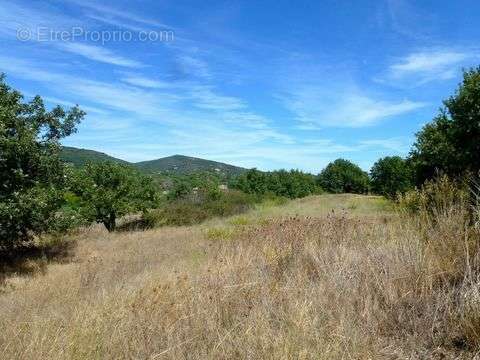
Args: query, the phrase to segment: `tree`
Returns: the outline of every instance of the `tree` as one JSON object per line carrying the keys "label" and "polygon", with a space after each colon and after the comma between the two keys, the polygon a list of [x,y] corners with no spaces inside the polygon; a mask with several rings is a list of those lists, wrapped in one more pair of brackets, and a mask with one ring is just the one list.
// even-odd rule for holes
{"label": "tree", "polygon": [[355,164],[345,159],[338,159],[328,165],[318,176],[318,182],[321,187],[327,191],[334,193],[359,193],[359,194],[368,192],[369,188],[369,179],[368,174]]}
{"label": "tree", "polygon": [[238,177],[231,186],[249,194],[264,195],[268,193],[273,195],[291,198],[298,198],[307,196],[319,190],[315,182],[315,177],[310,174],[304,173],[298,170],[281,170],[270,172],[262,172],[256,169],[252,169]]}
{"label": "tree", "polygon": [[0,250],[12,249],[29,241],[35,236],[48,231],[54,227],[56,214],[64,202],[63,195],[63,190],[65,183],[65,167],[59,157],[60,140],[76,131],[76,126],[86,114],[76,106],[67,111],[58,106],[47,112],[41,97],[37,96],[30,102],[24,103],[22,94],[6,85],[4,74],[0,76],[0,237]]}
{"label": "tree", "polygon": [[234,187],[248,194],[260,194],[260,195],[264,194],[268,191],[267,182],[267,176],[265,173],[258,170],[254,168],[249,170],[238,177],[235,182]]}
{"label": "tree", "polygon": [[317,189],[314,176],[310,174],[304,173],[298,170],[291,170],[289,171],[283,170],[267,173],[267,185],[268,191],[278,196],[284,196],[292,199],[305,197],[315,192]]}
{"label": "tree", "polygon": [[371,170],[372,188],[376,193],[392,198],[396,196],[397,193],[404,193],[412,187],[412,173],[408,162],[399,156],[393,156],[391,157],[385,157],[378,160],[373,166]]}
{"label": "tree", "polygon": [[151,178],[143,175],[129,166],[110,162],[102,162],[100,163],[89,163],[84,168],[77,171],[72,182],[71,189],[81,200],[81,206],[84,216],[91,221],[95,221],[99,223],[103,223],[109,232],[116,230],[116,219],[129,213],[144,211],[154,206],[157,198],[157,194]]}
{"label": "tree", "polygon": [[433,177],[437,171],[452,176],[460,176],[468,172],[477,173],[480,169],[480,66],[464,72],[462,81],[454,95],[443,102],[444,106],[432,122],[428,124],[416,135],[417,139],[413,146],[409,160],[414,168],[416,181],[418,185],[422,184],[425,180]]}

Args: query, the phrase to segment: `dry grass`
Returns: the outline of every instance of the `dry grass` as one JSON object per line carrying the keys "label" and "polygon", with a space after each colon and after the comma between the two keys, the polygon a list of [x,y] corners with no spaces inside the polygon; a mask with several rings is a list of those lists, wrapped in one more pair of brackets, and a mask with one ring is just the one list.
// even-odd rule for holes
{"label": "dry grass", "polygon": [[387,203],[376,197],[338,196],[327,195],[294,201],[280,207],[262,207],[246,214],[228,219],[216,219],[200,226],[162,229],[143,232],[108,234],[96,226],[75,237],[77,246],[73,259],[68,263],[48,265],[45,272],[36,276],[14,276],[7,279],[0,297],[1,320],[0,350],[4,359],[164,359],[228,359],[232,358],[273,359],[473,359],[479,349],[480,329],[480,287],[477,277],[477,233],[465,226],[462,208],[445,212],[435,225],[424,226],[392,213]]}

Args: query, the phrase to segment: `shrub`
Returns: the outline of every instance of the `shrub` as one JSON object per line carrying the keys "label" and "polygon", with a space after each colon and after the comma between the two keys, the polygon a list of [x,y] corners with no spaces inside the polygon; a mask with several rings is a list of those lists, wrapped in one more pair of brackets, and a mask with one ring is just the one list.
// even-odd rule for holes
{"label": "shrub", "polygon": [[145,213],[143,219],[147,227],[152,227],[168,225],[177,226],[197,224],[214,217],[229,216],[245,212],[255,203],[255,197],[238,191],[231,190],[227,192],[221,192],[219,197],[213,198],[207,196],[206,194],[189,197],[168,202],[162,208],[149,211]]}
{"label": "shrub", "polygon": [[355,193],[360,194],[367,193],[369,189],[369,179],[368,174],[355,164],[347,160],[342,159],[338,159],[328,165],[318,176],[318,182],[321,187],[327,191],[333,193]]}
{"label": "shrub", "polygon": [[[454,208],[462,207],[469,202],[469,190],[465,183],[461,183],[451,179],[445,174],[434,179],[426,181],[424,185],[419,189],[415,189],[407,192],[398,198],[398,205],[400,209],[412,214],[417,214],[430,222],[435,221],[438,217],[447,213]],[[468,205],[464,207],[469,208]]]}

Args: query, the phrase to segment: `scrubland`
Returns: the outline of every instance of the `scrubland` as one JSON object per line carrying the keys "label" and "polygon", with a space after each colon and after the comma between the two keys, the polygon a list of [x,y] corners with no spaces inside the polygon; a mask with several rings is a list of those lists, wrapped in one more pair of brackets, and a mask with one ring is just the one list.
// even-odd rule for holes
{"label": "scrubland", "polygon": [[67,239],[72,245],[61,256],[25,261],[21,266],[25,273],[10,273],[3,279],[0,296],[0,352],[5,359],[222,359],[241,358],[264,359],[473,359],[480,348],[480,286],[478,280],[478,230],[468,224],[467,205],[453,201],[429,215],[412,217],[398,212],[384,198],[352,195],[320,195],[278,204],[263,204],[244,214],[186,227],[166,227],[145,231],[108,233],[99,226],[84,229]]}

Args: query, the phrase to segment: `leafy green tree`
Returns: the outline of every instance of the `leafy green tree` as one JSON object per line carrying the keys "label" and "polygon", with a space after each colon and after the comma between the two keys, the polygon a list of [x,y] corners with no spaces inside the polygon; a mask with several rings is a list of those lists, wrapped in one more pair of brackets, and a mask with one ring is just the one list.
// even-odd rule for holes
{"label": "leafy green tree", "polygon": [[237,178],[236,182],[231,185],[236,188],[248,194],[263,195],[268,193],[273,195],[291,198],[300,198],[312,194],[318,190],[314,176],[310,174],[304,173],[298,170],[289,170],[291,171],[282,170],[270,172],[262,172],[256,169],[251,169]]}
{"label": "leafy green tree", "polygon": [[254,168],[249,170],[238,177],[233,185],[236,188],[248,194],[257,194],[264,195],[268,190],[267,176],[265,173],[258,170]]}
{"label": "leafy green tree", "polygon": [[427,179],[433,178],[438,171],[451,176],[458,176],[470,172],[477,173],[480,169],[480,66],[464,72],[462,81],[454,95],[443,102],[444,105],[439,114],[432,122],[428,124],[418,133],[410,155],[410,161],[415,171],[416,182],[420,185]]}
{"label": "leafy green tree", "polygon": [[137,171],[129,166],[111,162],[103,162],[99,163],[89,163],[84,168],[77,171],[72,182],[71,189],[80,199],[82,211],[85,217],[91,221],[95,221],[99,223],[103,223],[109,232],[116,230],[116,219],[127,214],[140,211],[144,212],[150,208],[155,207],[157,196],[157,192],[154,186],[151,178],[141,174]]}
{"label": "leafy green tree", "polygon": [[192,193],[194,187],[193,186],[190,182],[186,181],[186,179],[174,179],[172,188],[169,190],[168,195],[168,199],[170,200],[174,200],[178,199],[183,198]]}
{"label": "leafy green tree", "polygon": [[267,173],[267,185],[268,191],[278,196],[284,196],[292,199],[305,197],[316,192],[317,188],[314,175],[304,173],[298,170],[291,170],[289,171],[283,170]]}
{"label": "leafy green tree", "polygon": [[48,112],[41,98],[37,95],[31,102],[25,103],[21,94],[10,87],[6,84],[4,75],[0,75],[0,249],[12,249],[29,241],[36,235],[46,232],[55,227],[56,216],[64,201],[63,190],[65,183],[65,167],[59,157],[60,140],[76,131],[76,126],[86,114],[76,106],[67,111],[58,106]]}
{"label": "leafy green tree", "polygon": [[320,186],[327,191],[334,193],[359,193],[357,194],[367,193],[369,189],[369,182],[370,182],[368,174],[355,164],[345,159],[338,159],[328,165],[318,176],[318,181]]}
{"label": "leafy green tree", "polygon": [[412,173],[408,162],[399,156],[392,156],[390,157],[385,157],[378,160],[373,166],[371,170],[372,188],[374,192],[391,198],[395,197],[398,193],[403,193],[412,188]]}

